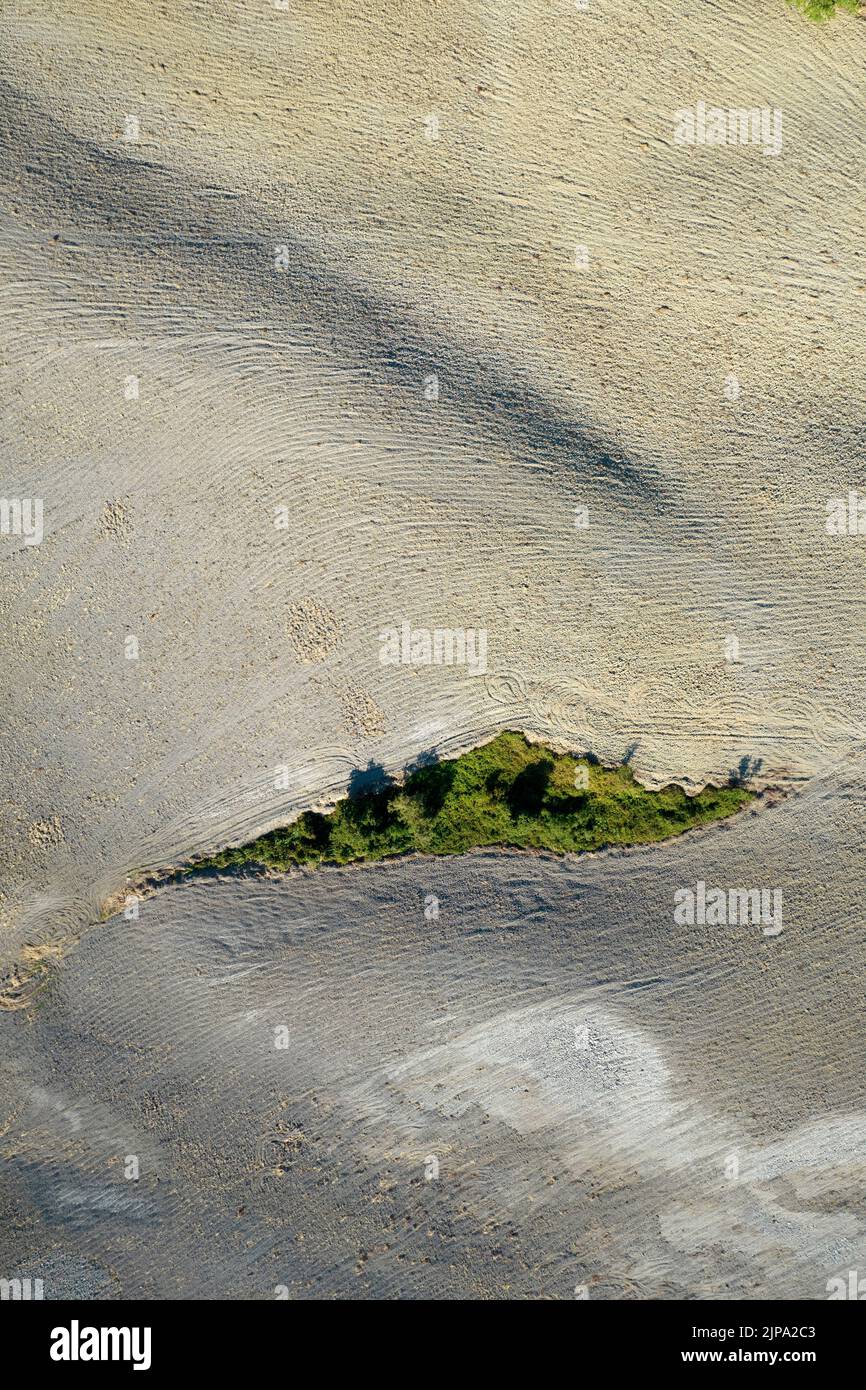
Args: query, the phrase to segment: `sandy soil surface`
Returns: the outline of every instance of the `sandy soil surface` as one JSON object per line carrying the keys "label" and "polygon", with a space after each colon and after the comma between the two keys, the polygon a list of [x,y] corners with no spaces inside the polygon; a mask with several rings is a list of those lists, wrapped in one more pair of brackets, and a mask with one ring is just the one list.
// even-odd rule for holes
{"label": "sandy soil surface", "polygon": [[[561,861],[512,853],[319,872],[281,881],[202,883],[166,891],[142,905],[137,922],[118,918],[93,931],[50,977],[30,1010],[0,1015],[4,1181],[0,1265],[44,1278],[47,1294],[202,1298],[425,1297],[628,1298],[825,1298],[828,1279],[866,1262],[866,1113],[862,1056],[866,943],[859,892],[863,847],[862,782],[836,779],[782,805],[656,848]],[[752,884],[768,873],[785,885],[785,928],[772,938],[755,926],[676,927],[671,910],[676,887],[698,881]]]}
{"label": "sandy soil surface", "polygon": [[[18,1175],[2,1196],[24,1255],[54,1251],[78,1288],[263,1294],[281,1279],[296,1292],[504,1292],[561,1296],[595,1276],[610,1296],[783,1292],[822,1297],[826,1269],[864,1252],[854,1166],[862,1114],[859,861],[866,726],[864,535],[826,533],[827,505],[862,482],[866,313],[864,22],[848,15],[821,29],[774,3],[435,3],[127,3],[8,0],[2,58],[3,497],[44,499],[44,540],[0,534],[4,756],[0,765],[0,964],[8,967],[6,1003],[49,979],[29,1010],[10,1011],[5,1151]],[[632,766],[645,783],[701,786],[749,760],[758,782],[792,792],[782,807],[680,845],[582,864],[488,856],[256,885],[203,886],[144,903],[139,920],[92,926],[142,872],[258,833],[343,793],[354,770],[460,751],[507,726]],[[779,939],[671,928],[670,893],[714,870],[721,880],[782,888],[793,913]],[[487,671],[380,663],[380,631],[400,622],[488,631]],[[782,112],[783,148],[676,144],[675,112],[699,103]],[[727,1187],[718,1155],[734,1146],[771,1175]],[[130,1187],[106,1164],[128,1141],[147,1175]],[[566,1039],[586,1014],[595,1050],[579,1074]],[[270,1057],[261,1038],[283,1008],[294,1042]],[[452,906],[432,932],[418,904],[438,891]],[[439,1153],[442,1177],[425,1182],[423,1159]],[[192,1271],[192,1234],[208,1253]]]}
{"label": "sandy soil surface", "polygon": [[[138,868],[261,831],[300,806],[338,792],[369,759],[397,768],[425,747],[451,752],[511,724],[617,759],[628,749],[646,780],[720,777],[748,754],[771,780],[812,775],[864,735],[862,539],[825,534],[826,504],[862,477],[863,389],[859,358],[866,322],[862,97],[863,23],[847,16],[822,30],[779,5],[458,5],[270,5],[26,4],[7,7],[3,228],[7,494],[45,498],[45,540],[37,547],[3,536],[4,734],[2,821],[7,947],[77,928]],[[379,630],[399,621],[489,630],[488,673],[379,664]],[[673,113],[698,101],[782,109],[784,149],[676,145]],[[589,528],[575,529],[575,506],[588,507]],[[728,636],[739,639],[739,662],[726,660]]]}

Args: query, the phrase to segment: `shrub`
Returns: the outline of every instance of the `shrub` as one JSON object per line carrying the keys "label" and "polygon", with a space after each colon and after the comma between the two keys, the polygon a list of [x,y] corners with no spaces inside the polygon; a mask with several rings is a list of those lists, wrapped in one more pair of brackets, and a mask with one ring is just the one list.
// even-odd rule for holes
{"label": "shrub", "polygon": [[385,779],[340,801],[328,816],[307,811],[290,825],[263,836],[244,847],[223,851],[193,865],[192,870],[258,865],[281,869],[303,864],[341,864],[382,859],[410,851],[441,855],[461,853],[473,847],[509,846],[549,850],[558,853],[588,851],[615,844],[637,844],[663,840],[698,825],[730,816],[755,795],[744,785],[743,764],[726,787],[709,786],[693,797],[673,784],[655,792],[642,787],[626,764],[611,769],[530,743],[523,734],[507,731],[483,746],[452,760],[427,764],[409,773],[402,787]]}

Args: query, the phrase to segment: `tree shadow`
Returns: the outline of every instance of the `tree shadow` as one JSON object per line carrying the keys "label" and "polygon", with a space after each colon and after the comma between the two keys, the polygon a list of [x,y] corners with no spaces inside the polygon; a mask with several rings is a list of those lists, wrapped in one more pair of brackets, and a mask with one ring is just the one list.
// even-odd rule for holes
{"label": "tree shadow", "polygon": [[327,854],[330,845],[332,826],[328,817],[320,812],[312,811],[306,811],[299,818],[295,828],[295,836],[299,843],[321,854]]}
{"label": "tree shadow", "polygon": [[512,817],[527,816],[537,816],[543,805],[554,766],[551,761],[542,759],[529,764],[515,777],[506,794],[506,800]]}
{"label": "tree shadow", "polygon": [[364,769],[357,768],[352,770],[348,784],[348,796],[350,800],[355,800],[378,793],[395,786],[393,779],[385,770],[382,764],[370,760]]}
{"label": "tree shadow", "polygon": [[384,831],[392,820],[391,804],[401,789],[381,765],[371,760],[365,769],[354,769],[350,775],[348,786],[348,797],[344,814],[349,822],[368,831]]}
{"label": "tree shadow", "polygon": [[729,776],[730,784],[739,787],[745,787],[760,771],[763,765],[763,759],[759,757],[752,757],[746,754],[741,759],[736,769],[732,770]]}
{"label": "tree shadow", "polygon": [[424,816],[430,818],[435,817],[441,810],[455,779],[457,768],[455,760],[439,761],[433,750],[427,750],[418,756],[406,780],[406,791],[420,803]]}
{"label": "tree shadow", "polygon": [[735,768],[728,773],[728,778],[732,787],[746,787],[753,777],[758,777],[758,773],[763,766],[763,758],[749,758],[748,752],[744,754]]}

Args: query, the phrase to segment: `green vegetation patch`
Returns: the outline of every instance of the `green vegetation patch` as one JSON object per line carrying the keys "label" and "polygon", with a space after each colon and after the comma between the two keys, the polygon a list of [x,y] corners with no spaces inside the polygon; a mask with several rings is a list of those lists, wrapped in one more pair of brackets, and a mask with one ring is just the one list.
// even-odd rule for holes
{"label": "green vegetation patch", "polygon": [[795,7],[801,10],[810,18],[818,22],[829,19],[838,10],[844,10],[856,14],[860,6],[861,0],[789,0]]}
{"label": "green vegetation patch", "polygon": [[737,776],[724,787],[708,787],[693,797],[674,785],[652,792],[639,785],[627,764],[609,770],[588,759],[557,754],[515,732],[504,732],[487,744],[452,760],[417,766],[399,785],[374,768],[353,778],[359,790],[340,801],[329,815],[308,811],[289,826],[271,832],[240,848],[229,849],[191,865],[191,871],[256,865],[278,870],[309,864],[345,864],[379,860],[409,852],[443,855],[459,854],[475,847],[504,846],[564,853],[597,850],[606,846],[657,842],[735,813],[755,796]]}

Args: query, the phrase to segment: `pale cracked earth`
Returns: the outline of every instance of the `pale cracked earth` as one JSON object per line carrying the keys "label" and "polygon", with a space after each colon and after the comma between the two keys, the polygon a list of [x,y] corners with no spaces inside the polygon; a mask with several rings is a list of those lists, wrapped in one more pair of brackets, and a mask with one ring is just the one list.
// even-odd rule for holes
{"label": "pale cracked earth", "polygon": [[[0,534],[3,710],[0,1073],[0,1275],[43,1277],[47,1296],[566,1298],[824,1298],[829,1277],[866,1264],[863,849],[866,734],[866,536],[827,534],[827,501],[865,486],[863,352],[866,329],[866,24],[849,14],[818,28],[777,0],[632,0],[361,3],[7,1],[2,46],[3,499],[44,498],[43,543]],[[490,852],[256,881],[221,879],[169,889],[111,917],[142,873],[255,835],[342,794],[354,770],[461,752],[505,727],[633,768],[644,784],[699,787],[749,760],[757,786],[782,789],[733,822],[654,848],[567,859]],[[675,925],[673,893],[698,881],[782,890],[784,929]],[[378,633],[405,619],[416,625],[487,629],[488,670],[381,665]],[[675,144],[673,112],[698,103],[782,110],[783,151]]]}

